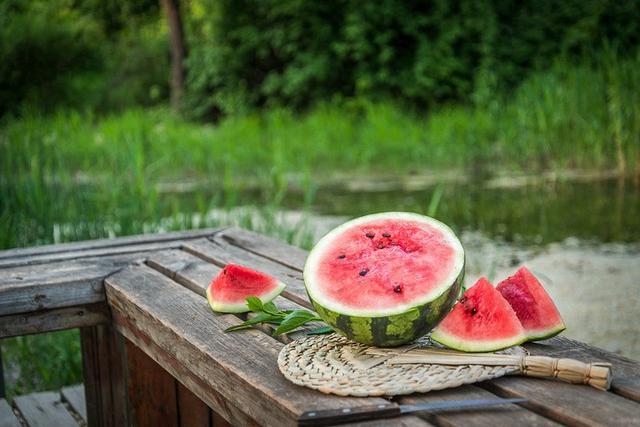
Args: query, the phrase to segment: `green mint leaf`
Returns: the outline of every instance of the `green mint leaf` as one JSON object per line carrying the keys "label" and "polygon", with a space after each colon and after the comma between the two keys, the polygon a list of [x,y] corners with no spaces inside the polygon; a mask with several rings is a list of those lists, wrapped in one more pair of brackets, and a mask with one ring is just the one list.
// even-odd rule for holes
{"label": "green mint leaf", "polygon": [[308,311],[304,310],[295,310],[285,317],[280,325],[273,333],[273,335],[277,335],[289,332],[311,321],[321,320],[314,314]]}
{"label": "green mint leaf", "polygon": [[274,316],[267,313],[261,313],[253,318],[245,321],[241,324],[237,325],[227,328],[224,332],[232,332],[236,331],[250,328],[254,325],[261,323],[271,323],[280,324],[282,319],[278,316]]}
{"label": "green mint leaf", "polygon": [[329,326],[323,326],[311,330],[307,332],[307,335],[316,335],[325,334],[333,332],[333,328]]}
{"label": "green mint leaf", "polygon": [[269,302],[265,304],[264,303],[262,310],[265,312],[273,315],[285,317],[286,314],[278,310],[274,303],[273,302]]}
{"label": "green mint leaf", "polygon": [[255,312],[259,312],[263,311],[263,305],[260,299],[254,296],[249,296],[251,297],[246,298],[247,304],[250,311]]}

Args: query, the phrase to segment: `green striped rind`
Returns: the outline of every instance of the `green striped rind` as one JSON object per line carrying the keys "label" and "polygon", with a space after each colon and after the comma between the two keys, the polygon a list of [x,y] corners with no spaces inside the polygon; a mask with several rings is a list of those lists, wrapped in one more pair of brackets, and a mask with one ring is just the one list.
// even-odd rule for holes
{"label": "green striped rind", "polygon": [[322,306],[312,299],[313,304],[319,316],[337,332],[356,342],[381,347],[395,347],[417,339],[432,330],[452,308],[460,293],[464,274],[464,265],[461,272],[453,284],[439,296],[431,301],[415,307],[401,314],[382,317],[362,317],[345,315],[330,310]]}

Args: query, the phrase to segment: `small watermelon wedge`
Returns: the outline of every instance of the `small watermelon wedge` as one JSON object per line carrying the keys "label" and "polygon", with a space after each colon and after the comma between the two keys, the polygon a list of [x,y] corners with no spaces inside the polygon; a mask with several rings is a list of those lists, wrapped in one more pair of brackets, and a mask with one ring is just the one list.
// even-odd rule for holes
{"label": "small watermelon wedge", "polygon": [[527,336],[516,314],[509,304],[486,278],[480,278],[475,285],[468,289],[454,306],[452,310],[434,330],[431,335],[432,339],[448,347],[465,352],[490,352],[520,344],[527,340]]}
{"label": "small watermelon wedge", "polygon": [[264,303],[271,301],[283,291],[286,285],[280,281],[267,274],[254,270],[244,266],[233,264],[228,264],[223,269],[213,280],[206,290],[207,299],[212,309],[217,312],[232,313],[239,313],[249,311],[246,300],[249,296],[254,296],[260,299]]}
{"label": "small watermelon wedge", "polygon": [[509,303],[518,317],[524,328],[529,341],[546,339],[554,336],[566,329],[565,323],[553,301],[540,282],[524,265],[514,275],[509,277],[498,284],[497,289]]}

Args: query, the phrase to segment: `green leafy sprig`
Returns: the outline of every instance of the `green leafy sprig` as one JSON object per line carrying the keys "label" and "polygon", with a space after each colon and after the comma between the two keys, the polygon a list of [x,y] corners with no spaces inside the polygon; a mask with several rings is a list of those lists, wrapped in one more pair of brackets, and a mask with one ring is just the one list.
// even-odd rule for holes
{"label": "green leafy sprig", "polygon": [[[305,325],[310,322],[322,322],[322,319],[310,311],[302,309],[292,310],[279,310],[273,302],[263,304],[259,298],[252,296],[246,299],[249,310],[256,315],[252,318],[247,320],[240,324],[225,329],[225,332],[232,332],[247,329],[259,324],[267,324],[278,325],[273,334],[274,336],[290,332]],[[311,335],[323,334],[333,332],[332,328],[328,326],[322,326],[306,332]]]}

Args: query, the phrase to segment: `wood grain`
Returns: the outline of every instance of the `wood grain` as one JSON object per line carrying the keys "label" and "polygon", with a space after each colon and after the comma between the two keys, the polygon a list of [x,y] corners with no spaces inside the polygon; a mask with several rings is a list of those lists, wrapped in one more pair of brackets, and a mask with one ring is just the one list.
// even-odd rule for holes
{"label": "wood grain", "polygon": [[97,303],[84,306],[62,308],[49,310],[45,310],[31,313],[25,313],[0,317],[0,338],[25,335],[44,332],[106,324],[110,321],[108,309],[105,303]]}
{"label": "wood grain", "polygon": [[5,399],[0,399],[0,427],[22,427],[19,421],[15,415],[12,409]]}
{"label": "wood grain", "polygon": [[555,357],[573,358],[585,362],[603,361],[611,363],[613,378],[610,391],[640,403],[640,363],[616,354],[607,351],[566,337],[559,336],[551,339],[535,343],[529,343],[524,346],[534,355],[547,355]]}
{"label": "wood grain", "polygon": [[127,376],[129,412],[129,420],[131,424],[139,427],[148,426],[156,426],[177,427],[179,424],[176,380],[145,353],[129,341],[125,339],[125,345],[127,365]]}
{"label": "wood grain", "polygon": [[89,240],[77,242],[62,243],[24,248],[17,248],[0,251],[0,260],[4,260],[12,258],[24,258],[69,252],[73,252],[86,251],[96,249],[104,249],[126,247],[150,243],[157,243],[203,237],[211,236],[223,229],[221,228],[211,228],[207,229],[201,229],[180,231],[164,233],[135,235],[113,238]]}
{"label": "wood grain", "polygon": [[87,422],[87,416],[84,385],[80,384],[75,386],[63,387],[61,390],[61,394],[62,398],[66,401],[77,414],[81,416],[85,423]]}
{"label": "wood grain", "polygon": [[104,301],[104,290],[102,284],[104,278],[130,264],[143,261],[145,255],[137,252],[124,256],[118,256],[64,261],[47,264],[0,269],[0,316],[22,313],[27,313],[41,310],[65,307],[85,305]]}
{"label": "wood grain", "polygon": [[153,339],[143,333],[127,318],[121,316],[118,312],[114,311],[113,316],[114,325],[119,332],[123,334],[126,338],[140,348],[175,378],[176,378],[209,406],[219,412],[224,414],[223,419],[232,419],[235,425],[252,426],[258,425],[258,423],[250,418],[233,404],[233,402],[226,401],[217,391],[210,388],[201,378],[190,371],[188,367],[180,361],[176,360],[174,356],[166,352],[155,343]]}
{"label": "wood grain", "polygon": [[526,398],[527,402],[520,404],[535,412],[567,425],[580,426],[640,425],[640,407],[637,403],[613,393],[600,391],[588,386],[567,384],[562,382],[540,379],[516,377],[505,377],[482,383],[481,386],[494,393],[504,397],[513,397]]}
{"label": "wood grain", "polygon": [[[157,272],[145,267],[132,266],[106,279],[107,298],[112,309],[120,318],[119,322],[129,322],[129,329],[136,329],[149,338],[164,352],[188,369],[197,379],[245,412],[248,417],[268,425],[294,425],[296,417],[312,405],[318,409],[326,409],[385,401],[381,399],[361,399],[330,396],[292,385],[277,370],[276,359],[282,344],[257,331],[247,331],[242,334],[223,334],[223,329],[241,322],[233,315],[212,315],[204,299]],[[220,402],[204,401],[222,415],[226,415]],[[402,423],[422,423],[414,417],[405,417]],[[138,344],[146,351],[144,338],[138,337]],[[161,360],[157,360],[166,369],[170,369]]]}
{"label": "wood grain", "polygon": [[31,427],[49,427],[53,426],[62,427],[77,427],[79,424],[66,409],[60,398],[59,393],[53,392],[41,392],[22,396],[19,396],[14,399],[14,403],[27,423]]}
{"label": "wood grain", "polygon": [[278,240],[256,233],[236,227],[232,227],[215,234],[215,237],[219,237],[236,246],[243,248],[248,251],[292,268],[302,270],[308,254],[306,251],[291,245],[288,245]]}
{"label": "wood grain", "polygon": [[182,427],[210,427],[211,423],[209,407],[186,387],[180,383],[176,381],[177,385],[178,412],[179,414],[179,425]]}
{"label": "wood grain", "polygon": [[[433,413],[423,412],[418,415],[439,426],[456,427],[481,427],[488,426],[513,427],[525,425],[535,427],[545,427],[560,426],[555,422],[515,404],[507,404],[500,407],[476,410],[454,411],[446,411]],[[397,399],[400,404],[415,404],[448,400],[471,399],[488,399],[497,398],[497,396],[481,388],[472,385],[458,387],[454,389],[430,392],[425,394],[417,394]]]}
{"label": "wood grain", "polygon": [[115,332],[111,325],[100,325],[81,329],[81,345],[83,360],[83,368],[87,421],[90,426],[113,427],[128,425],[128,410],[125,377],[125,364],[124,341],[120,335]]}

